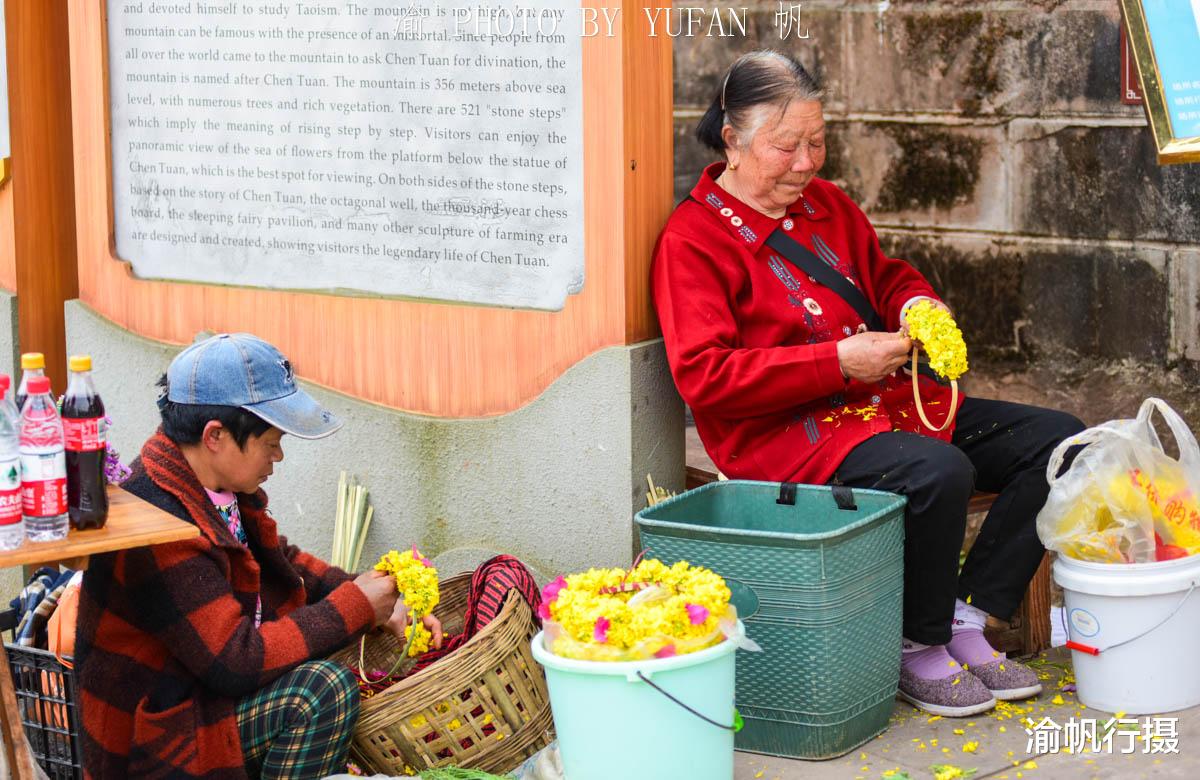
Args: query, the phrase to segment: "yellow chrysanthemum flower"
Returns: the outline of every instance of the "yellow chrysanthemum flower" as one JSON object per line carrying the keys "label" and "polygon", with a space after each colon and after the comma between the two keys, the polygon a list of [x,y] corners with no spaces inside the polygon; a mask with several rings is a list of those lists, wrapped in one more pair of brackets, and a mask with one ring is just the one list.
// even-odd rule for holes
{"label": "yellow chrysanthemum flower", "polygon": [[950,380],[956,380],[968,370],[967,350],[961,331],[948,311],[923,300],[908,309],[906,316],[909,334],[914,340],[919,341],[929,357],[931,368],[939,375]]}
{"label": "yellow chrysanthemum flower", "polygon": [[409,650],[409,656],[414,657],[429,650],[433,635],[419,622],[431,613],[440,601],[437,569],[423,558],[415,546],[401,553],[393,549],[384,555],[374,568],[389,573],[394,579],[403,601],[410,611],[410,624],[406,630],[406,638],[416,633]]}

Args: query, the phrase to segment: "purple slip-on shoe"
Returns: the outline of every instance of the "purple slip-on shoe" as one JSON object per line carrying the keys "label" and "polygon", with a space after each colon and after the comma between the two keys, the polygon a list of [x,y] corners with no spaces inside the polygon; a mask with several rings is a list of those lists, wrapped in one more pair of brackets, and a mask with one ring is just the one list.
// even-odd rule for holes
{"label": "purple slip-on shoe", "polygon": [[974,675],[989,689],[996,699],[1007,701],[1025,699],[1035,696],[1042,691],[1042,686],[1035,672],[1022,664],[1007,658],[981,665],[973,664],[969,667],[970,673]]}
{"label": "purple slip-on shoe", "polygon": [[970,672],[963,670],[945,678],[933,680],[918,677],[905,669],[901,669],[898,696],[926,712],[947,717],[967,717],[985,712],[995,707],[997,700],[986,686]]}

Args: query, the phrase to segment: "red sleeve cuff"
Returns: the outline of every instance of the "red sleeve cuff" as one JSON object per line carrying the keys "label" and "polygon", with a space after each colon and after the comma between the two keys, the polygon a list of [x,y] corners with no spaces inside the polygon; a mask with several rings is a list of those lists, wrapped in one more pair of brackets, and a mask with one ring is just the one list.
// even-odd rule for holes
{"label": "red sleeve cuff", "polygon": [[816,344],[814,350],[814,362],[815,372],[819,385],[819,396],[827,396],[836,394],[845,390],[848,381],[842,371],[837,350],[838,341],[827,341]]}

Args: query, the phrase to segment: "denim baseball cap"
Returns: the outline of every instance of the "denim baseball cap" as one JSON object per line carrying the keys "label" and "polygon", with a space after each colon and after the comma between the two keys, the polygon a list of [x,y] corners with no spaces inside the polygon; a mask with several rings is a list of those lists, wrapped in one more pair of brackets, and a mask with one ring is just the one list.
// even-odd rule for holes
{"label": "denim baseball cap", "polygon": [[306,439],[316,439],[330,435],[342,427],[342,422],[296,385],[292,365],[274,346],[250,334],[217,334],[187,347],[173,359],[167,371],[169,401],[182,404],[235,406],[247,410],[287,434]]}

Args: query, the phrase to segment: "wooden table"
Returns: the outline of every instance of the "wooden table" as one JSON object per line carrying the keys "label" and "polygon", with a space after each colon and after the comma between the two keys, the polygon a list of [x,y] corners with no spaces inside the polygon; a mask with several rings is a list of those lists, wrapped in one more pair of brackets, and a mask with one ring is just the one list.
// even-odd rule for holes
{"label": "wooden table", "polygon": [[[105,528],[84,531],[70,530],[66,539],[60,541],[32,543],[27,540],[19,549],[0,552],[0,567],[40,564],[62,564],[73,569],[86,569],[90,555],[189,539],[199,536],[199,529],[110,484],[108,488],[109,513]],[[36,776],[22,726],[6,653],[0,641],[0,728],[3,734],[7,764],[14,780],[25,780]]]}

